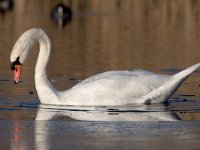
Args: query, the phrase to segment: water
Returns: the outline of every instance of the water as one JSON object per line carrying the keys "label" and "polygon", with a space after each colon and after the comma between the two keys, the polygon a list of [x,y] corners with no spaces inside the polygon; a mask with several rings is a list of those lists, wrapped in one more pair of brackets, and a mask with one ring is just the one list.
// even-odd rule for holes
{"label": "water", "polygon": [[132,149],[133,147],[139,149],[161,149],[198,149],[200,145],[199,143],[200,97],[199,92],[200,88],[199,71],[190,76],[177,92],[169,101],[169,105],[138,105],[118,107],[81,107],[40,105],[35,88],[34,81],[34,67],[38,51],[38,46],[34,46],[28,59],[23,67],[22,83],[15,85],[12,83],[13,73],[9,68],[9,56],[13,45],[17,38],[26,30],[33,27],[39,27],[44,29],[50,37],[52,44],[52,52],[48,67],[48,77],[55,87],[60,90],[65,90],[75,84],[79,81],[91,75],[108,70],[142,68],[155,72],[165,74],[173,74],[187,67],[199,62],[200,46],[200,20],[199,13],[200,1],[196,1],[162,0],[164,1],[146,0],[92,0],[80,1],[76,0],[63,2],[70,5],[74,13],[72,21],[63,28],[59,28],[50,18],[50,11],[57,2],[48,0],[42,1],[36,0],[22,1],[16,1],[13,10],[0,15],[0,101],[0,145],[1,149],[60,149],[64,148],[73,149]]}

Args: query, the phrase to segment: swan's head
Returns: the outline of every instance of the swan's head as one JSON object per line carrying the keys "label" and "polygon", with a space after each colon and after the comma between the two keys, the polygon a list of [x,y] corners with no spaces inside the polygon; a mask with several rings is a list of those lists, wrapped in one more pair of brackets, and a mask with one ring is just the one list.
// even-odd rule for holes
{"label": "swan's head", "polygon": [[11,66],[11,70],[14,70],[14,83],[18,83],[20,79],[21,69],[22,69],[22,65],[26,59],[28,52],[28,51],[33,44],[38,33],[40,29],[30,29],[22,34],[17,41],[14,46],[11,52],[10,58]]}
{"label": "swan's head", "polygon": [[26,57],[21,48],[19,49],[18,50],[18,46],[14,46],[10,56],[10,63],[11,61],[10,67],[12,71],[13,69],[14,73],[14,83],[18,83],[20,80],[22,65],[22,64],[25,60],[25,56]]}

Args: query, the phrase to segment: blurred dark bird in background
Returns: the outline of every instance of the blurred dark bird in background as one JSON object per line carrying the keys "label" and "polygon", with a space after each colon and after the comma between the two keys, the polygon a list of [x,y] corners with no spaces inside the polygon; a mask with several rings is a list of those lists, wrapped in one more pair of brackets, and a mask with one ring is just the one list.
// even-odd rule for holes
{"label": "blurred dark bird in background", "polygon": [[52,20],[57,23],[59,27],[64,27],[67,23],[71,21],[72,17],[72,11],[70,7],[63,5],[65,4],[59,3],[61,4],[56,5],[52,10],[50,15]]}
{"label": "blurred dark bird in background", "polygon": [[11,11],[13,8],[14,4],[13,0],[0,0],[0,13],[2,14],[6,12],[7,11]]}

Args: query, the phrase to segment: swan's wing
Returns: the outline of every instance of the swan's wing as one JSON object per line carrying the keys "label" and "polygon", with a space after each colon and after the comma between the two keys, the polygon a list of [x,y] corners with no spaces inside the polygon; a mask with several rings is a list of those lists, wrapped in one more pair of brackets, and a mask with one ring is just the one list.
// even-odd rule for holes
{"label": "swan's wing", "polygon": [[188,76],[190,74],[200,66],[200,64],[197,64],[177,74],[172,76],[156,74],[148,71],[143,70],[121,71],[110,71],[98,74],[94,76],[90,77],[86,79],[74,86],[66,92],[60,93],[60,95],[67,99],[75,99],[69,104],[82,105],[94,105],[98,106],[117,105],[122,105],[134,103],[154,103],[163,102],[171,96]]}
{"label": "swan's wing", "polygon": [[[159,75],[160,77],[160,74],[158,74],[145,70],[139,69],[135,69],[131,71],[130,70],[131,74],[140,75]],[[166,75],[161,75],[164,76]]]}
{"label": "swan's wing", "polygon": [[110,71],[103,73],[98,74],[94,76],[88,78],[79,83],[72,88],[73,89],[80,89],[80,92],[91,93],[97,93],[94,95],[100,94],[99,97],[103,95],[115,95],[117,100],[120,97],[133,98],[137,98],[145,95],[158,88],[162,85],[167,81],[169,80],[170,76],[157,74],[142,70],[137,70],[132,71]]}
{"label": "swan's wing", "polygon": [[133,80],[134,78],[136,79],[140,78],[140,80],[144,78],[145,78],[147,82],[149,78],[149,80],[153,77],[156,81],[156,79],[160,81],[160,79],[162,83],[164,79],[165,80],[169,78],[169,76],[167,75],[162,75],[158,74],[148,71],[140,69],[135,69],[131,71],[125,70],[127,71],[109,71],[102,73],[97,74],[93,76],[87,78],[79,83],[80,84],[84,84],[92,82],[103,79],[108,79],[108,77],[111,81],[112,79],[110,78],[126,78],[128,81],[131,77]]}
{"label": "swan's wing", "polygon": [[120,76],[124,76],[129,74],[129,72],[127,71],[109,71],[101,73],[100,73],[87,78],[81,81],[79,84],[84,84],[96,81],[102,79],[114,77]]}

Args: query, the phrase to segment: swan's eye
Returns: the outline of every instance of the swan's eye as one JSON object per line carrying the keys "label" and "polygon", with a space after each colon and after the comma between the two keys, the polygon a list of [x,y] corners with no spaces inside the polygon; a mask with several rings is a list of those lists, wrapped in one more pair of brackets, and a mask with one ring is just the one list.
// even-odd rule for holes
{"label": "swan's eye", "polygon": [[15,65],[21,65],[20,60],[19,62],[19,58],[18,56],[15,62],[11,62],[10,68],[12,69],[10,70],[15,70]]}

